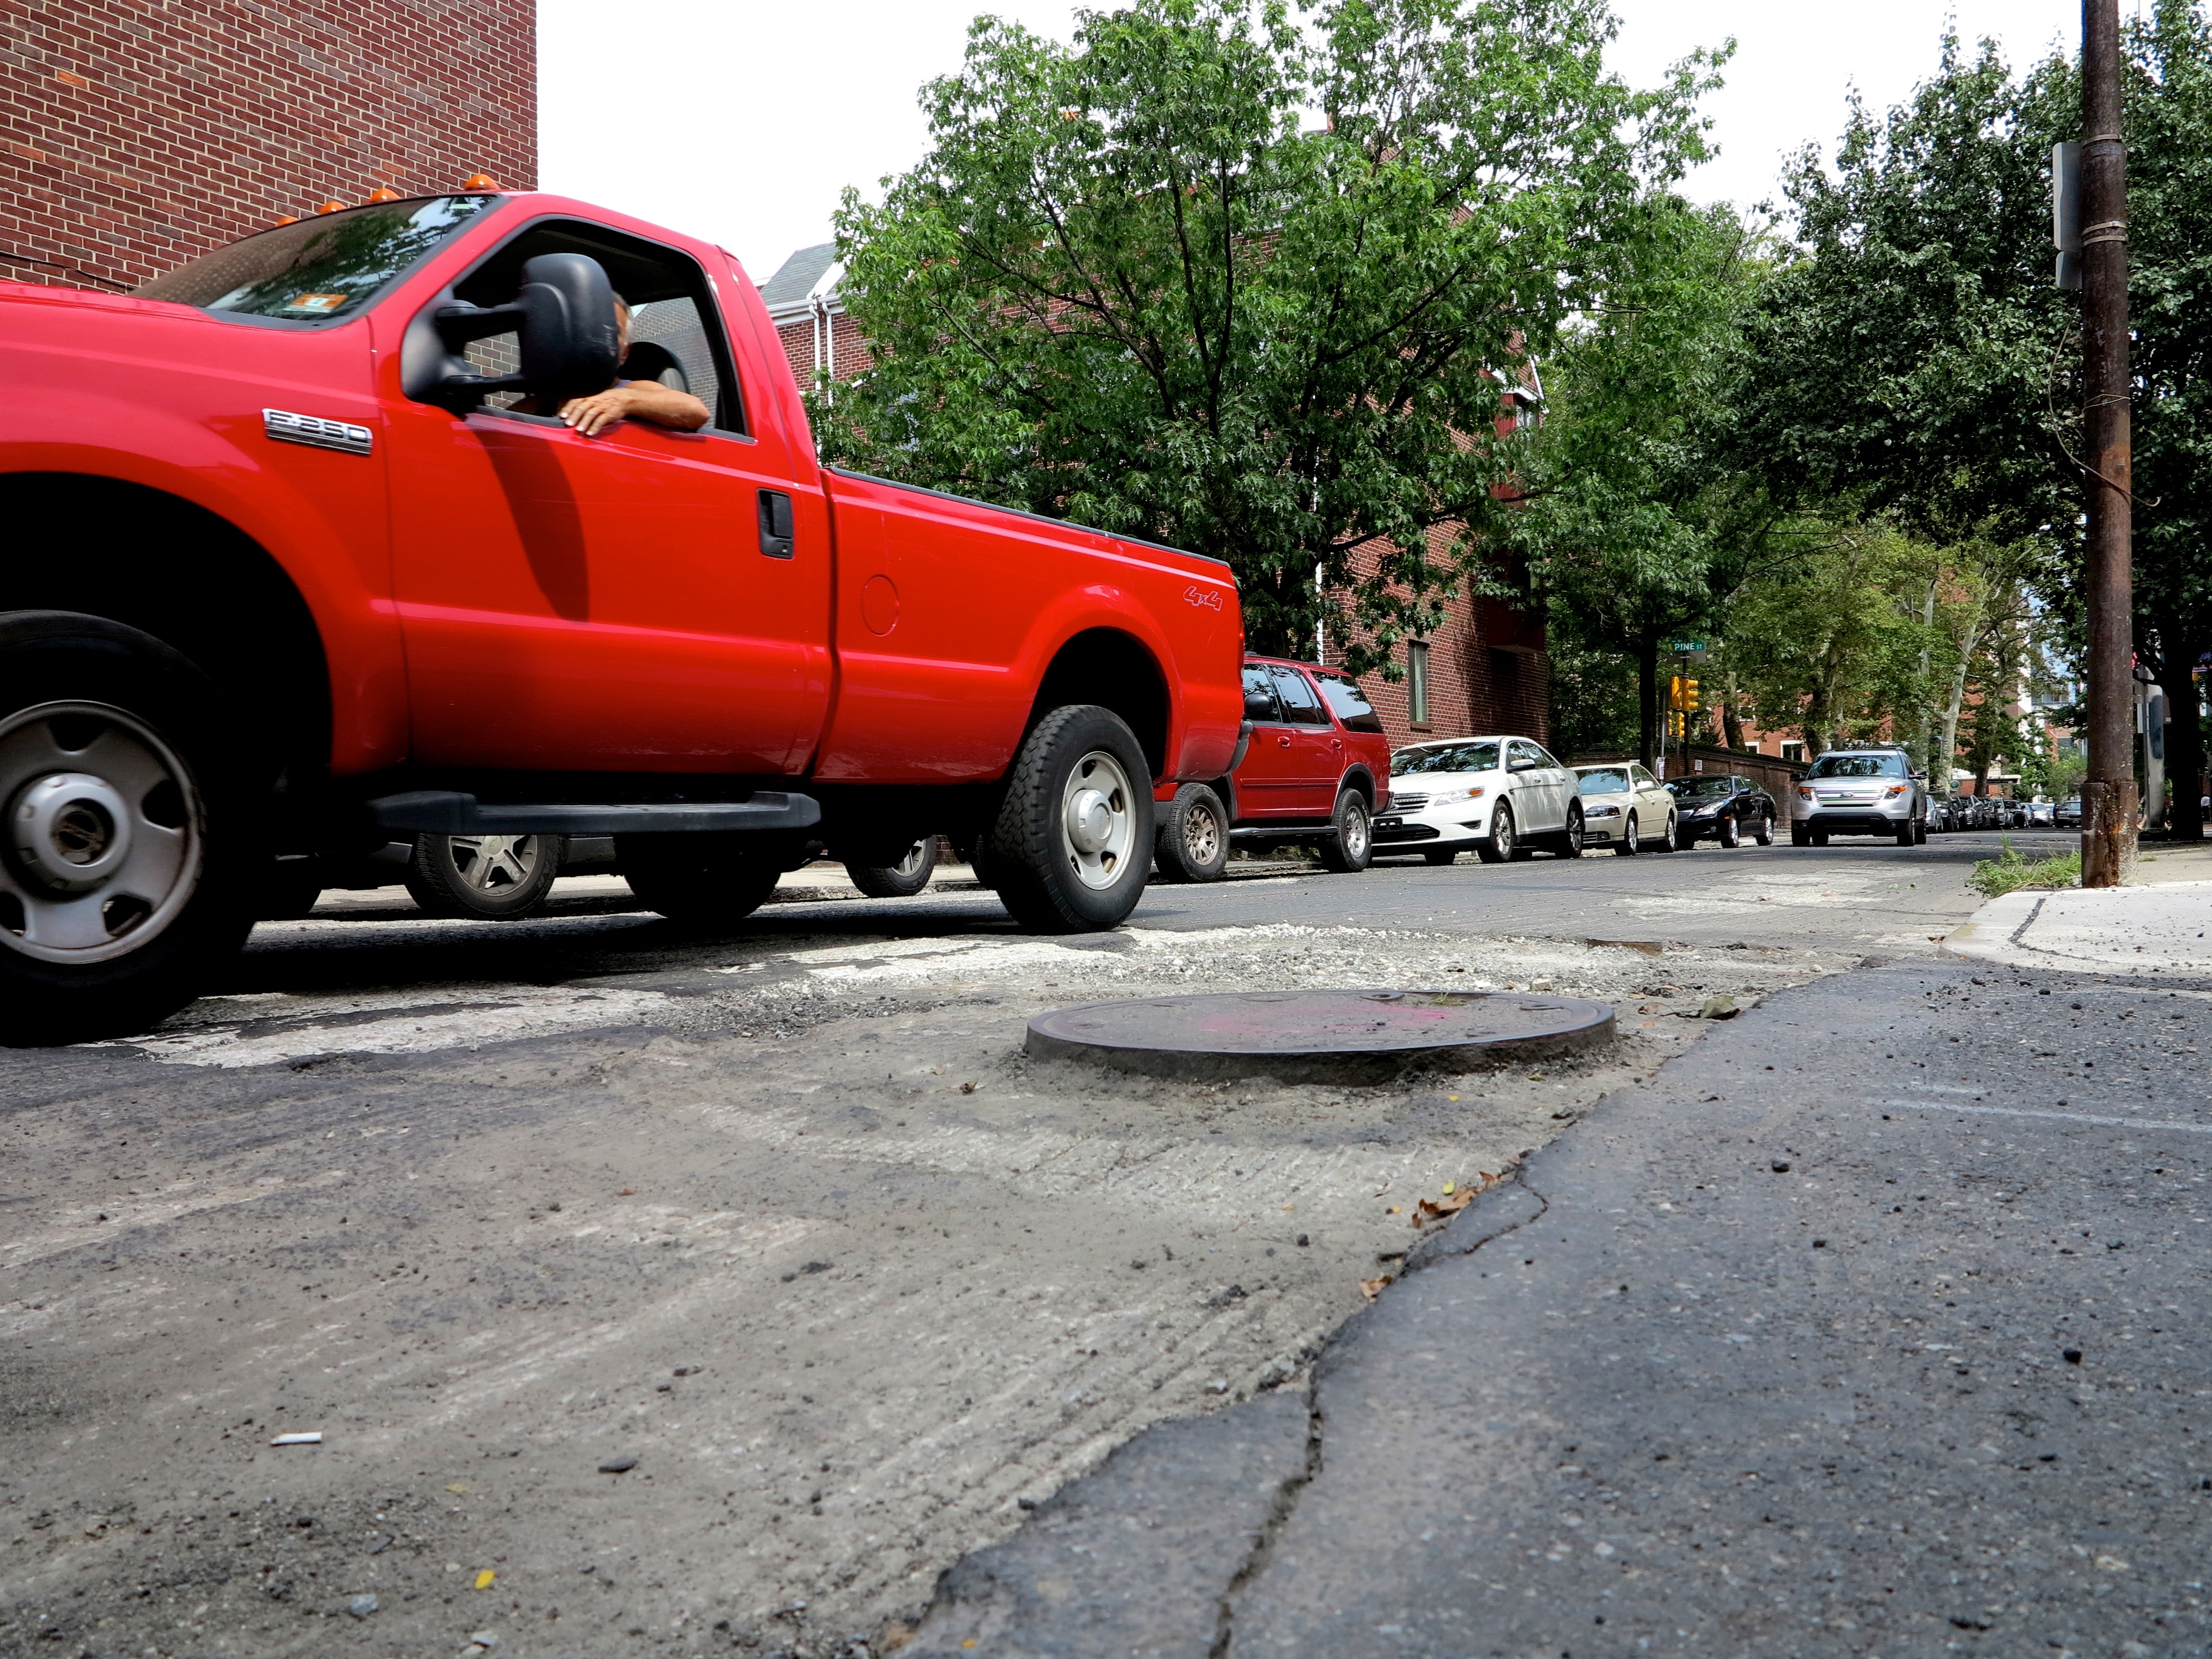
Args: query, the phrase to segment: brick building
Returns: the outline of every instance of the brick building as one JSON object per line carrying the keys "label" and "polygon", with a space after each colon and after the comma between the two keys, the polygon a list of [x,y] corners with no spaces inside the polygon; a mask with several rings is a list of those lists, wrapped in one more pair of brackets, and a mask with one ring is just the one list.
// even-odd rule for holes
{"label": "brick building", "polygon": [[522,189],[536,186],[536,0],[296,0],[279,7],[232,0],[0,0],[0,279],[114,289],[132,288],[199,253],[331,198],[357,202],[380,186],[409,196],[449,189],[479,171]]}
{"label": "brick building", "polygon": [[[1516,732],[1550,741],[1549,666],[1542,619],[1498,601],[1461,593],[1446,601],[1443,623],[1431,636],[1397,646],[1402,678],[1394,681],[1375,672],[1361,681],[1393,744],[1475,733]],[[759,288],[800,386],[811,388],[825,373],[832,384],[857,378],[871,362],[866,341],[840,303],[835,244],[826,243],[795,251]],[[1516,420],[1533,417],[1539,401],[1534,387],[1507,393],[1510,412],[1500,423],[1501,434]],[[1315,659],[1331,665],[1341,660],[1343,641],[1316,640]],[[1431,532],[1440,555],[1449,542],[1449,532]]]}

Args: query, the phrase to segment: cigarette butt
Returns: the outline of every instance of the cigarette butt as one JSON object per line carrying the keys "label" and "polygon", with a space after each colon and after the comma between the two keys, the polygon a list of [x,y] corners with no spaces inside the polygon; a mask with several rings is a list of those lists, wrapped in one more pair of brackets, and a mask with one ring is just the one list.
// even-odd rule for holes
{"label": "cigarette butt", "polygon": [[279,1447],[291,1445],[318,1445],[323,1443],[323,1436],[320,1431],[281,1434],[270,1441],[270,1445]]}

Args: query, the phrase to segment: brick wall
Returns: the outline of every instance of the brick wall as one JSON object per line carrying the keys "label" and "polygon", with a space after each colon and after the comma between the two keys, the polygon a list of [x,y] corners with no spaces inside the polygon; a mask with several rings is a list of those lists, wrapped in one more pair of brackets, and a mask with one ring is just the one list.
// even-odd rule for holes
{"label": "brick wall", "polygon": [[380,185],[411,196],[449,188],[479,171],[520,189],[536,185],[535,0],[0,0],[0,279],[108,289],[132,288],[201,252],[331,198],[358,202]]}

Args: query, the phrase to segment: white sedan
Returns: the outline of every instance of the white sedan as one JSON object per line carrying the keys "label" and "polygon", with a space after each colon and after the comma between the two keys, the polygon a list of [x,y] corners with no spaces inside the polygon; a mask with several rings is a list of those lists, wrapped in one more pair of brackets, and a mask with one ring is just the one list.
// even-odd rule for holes
{"label": "white sedan", "polygon": [[1531,738],[1498,734],[1413,744],[1394,752],[1389,807],[1371,826],[1377,855],[1418,851],[1431,864],[1449,864],[1460,852],[1473,849],[1485,863],[1527,859],[1540,846],[1566,859],[1581,856],[1584,812],[1574,775]]}
{"label": "white sedan", "polygon": [[1632,856],[1647,847],[1656,851],[1674,851],[1676,835],[1676,807],[1674,795],[1640,764],[1626,763],[1577,767],[1575,770],[1584,811],[1586,842],[1608,842],[1618,854]]}

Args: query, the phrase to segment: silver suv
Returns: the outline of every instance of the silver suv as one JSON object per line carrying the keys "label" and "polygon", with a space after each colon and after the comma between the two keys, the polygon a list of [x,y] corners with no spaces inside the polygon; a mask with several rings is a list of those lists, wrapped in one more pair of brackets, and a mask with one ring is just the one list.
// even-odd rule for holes
{"label": "silver suv", "polygon": [[1832,834],[1893,836],[1900,847],[1925,842],[1928,804],[1923,775],[1913,773],[1905,753],[1899,748],[1832,750],[1820,756],[1792,792],[1791,837],[1792,846],[1825,845]]}

